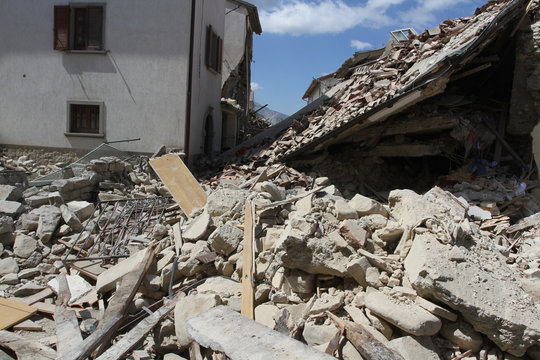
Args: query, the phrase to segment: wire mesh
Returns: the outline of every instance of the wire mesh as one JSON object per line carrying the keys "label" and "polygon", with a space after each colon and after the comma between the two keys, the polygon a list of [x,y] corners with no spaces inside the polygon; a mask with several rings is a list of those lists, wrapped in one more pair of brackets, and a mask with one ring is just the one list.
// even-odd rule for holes
{"label": "wire mesh", "polygon": [[97,215],[87,220],[82,231],[78,235],[63,259],[64,262],[72,262],[84,260],[103,260],[127,257],[131,255],[127,245],[134,241],[144,242],[152,238],[155,224],[160,223],[171,199],[170,197],[150,197],[139,199],[126,199],[96,203],[94,214],[99,211]]}

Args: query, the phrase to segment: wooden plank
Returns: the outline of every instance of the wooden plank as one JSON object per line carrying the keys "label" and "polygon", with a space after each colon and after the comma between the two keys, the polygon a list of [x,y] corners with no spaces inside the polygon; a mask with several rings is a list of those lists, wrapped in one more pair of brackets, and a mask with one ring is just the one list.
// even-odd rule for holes
{"label": "wooden plank", "polygon": [[174,239],[176,256],[180,256],[180,250],[183,244],[183,240],[180,225],[179,221],[173,225],[173,237]]}
{"label": "wooden plank", "polygon": [[11,299],[0,298],[0,330],[3,330],[24,320],[30,317],[36,313],[37,309],[35,308]]}
{"label": "wooden plank", "polygon": [[241,314],[251,319],[254,319],[254,291],[253,268],[254,265],[253,256],[254,227],[253,222],[253,212],[254,210],[250,200],[248,198],[245,203],[244,228],[243,259],[242,281],[241,310]]}
{"label": "wooden plank", "polygon": [[540,213],[536,213],[528,217],[521,219],[518,223],[513,225],[509,227],[508,228],[506,232],[509,234],[524,230],[536,225],[540,223]]}
{"label": "wooden plank", "polygon": [[34,321],[27,319],[13,326],[13,330],[16,331],[20,330],[29,331],[43,331],[43,327],[40,325],[35,323]]}
{"label": "wooden plank", "polygon": [[403,120],[399,120],[386,124],[387,123],[377,126],[372,126],[361,131],[357,134],[347,139],[346,141],[355,142],[364,142],[380,136],[389,136],[405,134],[411,134],[436,132],[453,128],[460,122],[457,116],[449,114],[448,114],[429,117],[421,117]]}
{"label": "wooden plank", "polygon": [[[137,292],[142,282],[150,268],[158,251],[155,243],[151,243],[148,247],[142,261],[129,273],[121,279],[117,290],[105,311],[103,319],[101,319],[100,324],[104,324],[112,318],[118,315],[122,318],[124,317],[132,300]],[[93,354],[94,358],[98,356],[108,348],[114,334],[121,324],[122,322],[118,321],[112,331],[105,336],[101,341],[100,345]]]}
{"label": "wooden plank", "polygon": [[165,306],[164,305],[140,322],[117,342],[101,355],[96,360],[114,360],[124,358],[164,317],[173,310],[179,297],[184,294],[181,292],[171,300],[166,300]]}
{"label": "wooden plank", "polygon": [[109,321],[99,328],[86,338],[77,350],[70,353],[65,356],[57,359],[62,360],[82,360],[88,358],[93,350],[100,344],[101,340],[116,329],[117,323],[122,320],[122,316],[118,315],[114,315]]}
{"label": "wooden plank", "polygon": [[33,295],[21,298],[11,298],[14,300],[18,301],[27,305],[31,305],[35,303],[43,300],[53,295],[54,293],[50,288],[46,288],[41,291]]}
{"label": "wooden plank", "polygon": [[58,357],[61,357],[69,353],[78,347],[83,341],[75,311],[67,309],[66,307],[69,302],[71,295],[65,273],[62,273],[57,276],[58,284],[57,304],[55,307],[54,317],[55,319],[57,340],[56,345]]}
{"label": "wooden plank", "polygon": [[54,350],[34,340],[29,340],[17,334],[4,330],[0,330],[0,345],[10,349],[16,353],[18,360],[50,359],[56,359],[57,355]]}
{"label": "wooden plank", "polygon": [[[38,302],[31,305],[36,308],[38,312],[50,315],[54,315],[55,313],[55,305],[53,304],[42,302]],[[75,311],[76,316],[79,320],[80,319],[82,318],[81,313],[86,311],[88,310],[82,309],[77,309],[71,308],[69,309]]]}
{"label": "wooden plank", "polygon": [[69,267],[77,270],[83,275],[95,281],[97,281],[98,276],[113,265],[108,264],[102,267],[103,261],[99,260],[80,260],[82,261],[72,262],[68,263]]}
{"label": "wooden plank", "polygon": [[96,357],[109,347],[110,341],[119,327],[132,300],[138,290],[143,279],[150,268],[157,251],[155,243],[151,243],[147,249],[143,260],[130,272],[121,279],[117,290],[105,312],[104,316],[95,332],[85,339],[80,346],[61,358],[64,360],[82,360],[88,357],[96,350],[92,357]]}
{"label": "wooden plank", "polygon": [[203,360],[202,353],[201,355],[201,350],[200,346],[197,342],[193,341],[190,346],[189,350],[190,360]]}
{"label": "wooden plank", "polygon": [[207,195],[190,171],[177,154],[167,154],[163,156],[149,161],[150,164],[168,189],[185,214],[189,216],[196,210],[204,207],[207,200]]}
{"label": "wooden plank", "polygon": [[374,337],[365,329],[359,324],[343,320],[328,311],[326,313],[330,319],[332,319],[336,326],[344,333],[347,338],[365,360],[404,360],[402,356],[394,352]]}

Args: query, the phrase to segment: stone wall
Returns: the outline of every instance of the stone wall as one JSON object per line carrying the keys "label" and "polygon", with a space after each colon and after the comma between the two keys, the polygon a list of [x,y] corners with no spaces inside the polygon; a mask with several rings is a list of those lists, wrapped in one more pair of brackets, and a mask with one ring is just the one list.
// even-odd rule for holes
{"label": "stone wall", "polygon": [[516,51],[513,86],[509,122],[507,128],[508,135],[527,135],[531,133],[533,129],[537,124],[540,113],[540,18],[538,2],[536,0],[528,15],[525,19],[521,28],[517,35],[516,44]]}

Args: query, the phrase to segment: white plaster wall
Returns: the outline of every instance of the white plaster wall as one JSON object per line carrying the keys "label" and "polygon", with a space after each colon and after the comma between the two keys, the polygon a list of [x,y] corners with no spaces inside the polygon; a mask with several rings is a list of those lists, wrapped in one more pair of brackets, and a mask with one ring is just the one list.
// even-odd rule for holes
{"label": "white plaster wall", "polygon": [[219,151],[221,144],[221,104],[220,100],[221,92],[221,75],[207,68],[204,61],[205,59],[206,29],[207,25],[212,25],[214,32],[223,39],[224,29],[225,0],[197,0],[196,32],[203,34],[195,41],[194,48],[194,54],[199,54],[194,65],[192,96],[192,112],[190,130],[190,146],[189,153],[190,157],[204,152],[204,121],[207,113],[212,109],[213,121],[213,151]]}
{"label": "white plaster wall", "polygon": [[226,0],[225,32],[224,39],[223,54],[222,87],[223,85],[229,77],[230,73],[236,68],[243,58],[245,49],[245,42],[247,30],[247,10],[243,7],[238,8],[237,4]]}
{"label": "white plaster wall", "polygon": [[[53,50],[53,5],[67,5],[68,1],[20,0],[1,0],[0,5],[0,144],[32,145],[69,148],[92,148],[103,141],[140,137],[141,141],[114,145],[125,150],[152,152],[161,144],[183,147],[190,29],[191,1],[161,0],[157,2],[145,0],[106,0],[104,36],[105,48],[110,51],[105,55],[73,54]],[[103,101],[105,106],[105,139],[64,136],[67,124],[67,100],[82,100]],[[208,94],[219,101],[219,95]]]}

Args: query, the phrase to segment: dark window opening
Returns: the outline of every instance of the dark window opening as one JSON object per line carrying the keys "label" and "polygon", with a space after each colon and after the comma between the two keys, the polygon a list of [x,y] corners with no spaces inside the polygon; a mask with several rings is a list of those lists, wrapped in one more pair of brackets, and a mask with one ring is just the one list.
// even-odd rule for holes
{"label": "dark window opening", "polygon": [[75,133],[100,133],[100,105],[78,104],[70,104],[70,127],[69,131]]}
{"label": "dark window opening", "polygon": [[218,73],[221,73],[222,53],[222,40],[213,30],[212,26],[210,24],[207,28],[206,43],[206,51],[205,62],[206,66],[210,68]]}
{"label": "dark window opening", "polygon": [[59,50],[75,50],[98,51],[103,50],[103,6],[75,6],[54,6],[54,49]]}
{"label": "dark window opening", "polygon": [[211,156],[213,151],[213,119],[211,115],[208,115],[205,120],[205,129],[204,127],[205,132],[204,141],[204,154],[208,156]]}

